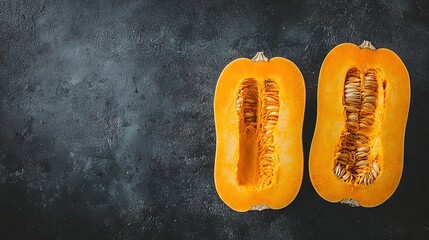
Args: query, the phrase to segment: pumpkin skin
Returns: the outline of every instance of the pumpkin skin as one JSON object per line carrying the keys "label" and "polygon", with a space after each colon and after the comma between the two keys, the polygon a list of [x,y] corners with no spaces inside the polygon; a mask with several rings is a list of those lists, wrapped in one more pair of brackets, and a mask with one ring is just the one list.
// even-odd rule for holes
{"label": "pumpkin skin", "polygon": [[[350,43],[346,43],[336,46],[326,57],[321,67],[319,78],[318,91],[317,118],[316,125],[310,152],[309,167],[309,175],[314,188],[321,197],[330,202],[340,202],[349,204],[353,206],[374,207],[383,203],[393,194],[399,184],[403,169],[404,139],[410,101],[410,82],[407,69],[399,57],[392,51],[388,49],[375,49],[370,42],[365,41],[362,45],[358,46]],[[340,138],[348,128],[350,112],[345,110],[347,85],[345,79],[351,68],[361,71],[359,87],[364,90],[363,81],[373,78],[377,82],[374,118],[375,122],[370,126],[362,125],[357,132],[361,131],[369,137],[369,153],[366,159],[360,163],[366,166],[358,166],[360,159],[355,155],[354,166],[349,166],[349,170],[340,166],[348,166],[334,161],[334,156],[342,155],[337,150],[341,149]],[[350,169],[361,169],[360,174],[353,179],[351,174],[347,175]],[[375,75],[361,75],[366,71],[374,71]],[[365,99],[363,94],[359,96],[362,105]],[[355,154],[360,150],[355,146]],[[340,165],[337,172],[336,164]],[[363,118],[359,114],[359,121]],[[350,79],[355,79],[350,74]]]}
{"label": "pumpkin skin", "polygon": [[[301,72],[293,62],[284,58],[276,57],[269,60],[260,52],[252,60],[244,58],[237,59],[228,64],[223,70],[218,80],[214,98],[214,112],[216,131],[216,151],[214,173],[215,186],[220,198],[231,208],[236,211],[243,212],[250,210],[279,209],[289,205],[297,194],[301,185],[303,173],[302,129],[305,104],[305,85]],[[256,141],[253,137],[247,138],[247,128],[242,127],[246,123],[240,114],[246,101],[239,103],[240,94],[244,83],[249,78],[253,85],[258,87],[258,101],[255,120],[255,138],[264,140],[265,127],[264,123],[268,115],[278,113],[276,124],[270,134],[272,142],[273,156],[271,165],[262,165],[263,140]],[[270,104],[264,102],[263,91],[269,91],[269,86],[275,86],[278,91],[278,109],[264,115],[265,108]],[[271,173],[269,180],[264,180],[265,169]]]}

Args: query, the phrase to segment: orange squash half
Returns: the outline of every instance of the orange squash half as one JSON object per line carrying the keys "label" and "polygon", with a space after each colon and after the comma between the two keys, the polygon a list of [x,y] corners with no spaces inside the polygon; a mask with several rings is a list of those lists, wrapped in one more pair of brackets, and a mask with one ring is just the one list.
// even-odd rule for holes
{"label": "orange squash half", "polygon": [[410,82],[407,70],[400,58],[393,51],[386,49],[375,49],[370,42],[366,41],[359,46],[349,43],[341,44],[333,49],[326,57],[320,70],[318,90],[317,120],[316,127],[311,147],[309,165],[309,172],[312,184],[319,195],[327,201],[348,203],[353,206],[374,207],[384,202],[393,194],[399,183],[402,174],[404,149],[404,139],[410,100]]}
{"label": "orange squash half", "polygon": [[268,60],[261,51],[252,60],[244,58],[236,59],[225,67],[218,80],[214,100],[214,111],[216,131],[216,152],[214,174],[216,189],[221,199],[232,209],[241,212],[250,210],[279,209],[289,204],[296,196],[301,185],[303,169],[302,129],[305,104],[305,85],[301,72],[293,62],[284,58],[276,57]]}

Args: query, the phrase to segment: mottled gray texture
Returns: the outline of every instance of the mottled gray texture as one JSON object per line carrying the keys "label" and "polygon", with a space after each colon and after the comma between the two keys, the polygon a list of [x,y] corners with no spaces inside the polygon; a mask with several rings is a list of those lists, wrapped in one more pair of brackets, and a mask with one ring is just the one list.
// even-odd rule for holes
{"label": "mottled gray texture", "polygon": [[[319,239],[330,236],[333,240],[347,235],[351,239],[427,239],[429,235],[429,187],[427,178],[429,170],[428,153],[429,117],[427,106],[429,67],[429,2],[420,0],[400,1],[270,1],[70,1],[0,1],[0,239],[151,239],[179,238],[183,239],[240,238],[271,239]],[[390,200],[375,209],[357,209],[324,201],[313,191],[306,169],[300,194],[288,208],[278,211],[236,213],[227,208],[217,196],[213,180],[215,141],[212,102],[217,79],[224,66],[235,58],[253,56],[256,51],[264,50],[268,56],[284,56],[295,62],[301,69],[307,84],[307,104],[303,136],[306,165],[316,116],[316,96],[318,71],[325,55],[336,45],[345,42],[359,43],[364,39],[371,40],[376,47],[387,47],[397,52],[407,66],[411,77],[412,95],[405,150],[405,168],[399,188]]]}

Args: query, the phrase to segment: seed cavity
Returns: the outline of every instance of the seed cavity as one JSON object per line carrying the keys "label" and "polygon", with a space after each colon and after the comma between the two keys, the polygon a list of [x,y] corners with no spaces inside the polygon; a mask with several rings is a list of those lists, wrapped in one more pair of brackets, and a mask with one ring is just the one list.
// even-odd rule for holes
{"label": "seed cavity", "polygon": [[377,109],[378,85],[377,71],[373,68],[362,72],[357,68],[350,68],[347,73],[345,79],[343,102],[346,123],[345,128],[340,137],[340,142],[334,157],[334,164],[333,171],[336,177],[348,183],[356,185],[370,185],[375,181],[381,171],[378,162],[378,156],[373,147],[370,136],[372,131],[374,131],[375,115]]}
{"label": "seed cavity", "polygon": [[279,91],[278,84],[273,80],[267,79],[258,83],[255,79],[249,78],[242,81],[236,102],[236,107],[239,120],[240,144],[240,155],[238,165],[237,174],[238,184],[246,186],[253,186],[261,189],[270,187],[276,180],[278,159],[273,135],[278,121],[280,104],[279,99]]}

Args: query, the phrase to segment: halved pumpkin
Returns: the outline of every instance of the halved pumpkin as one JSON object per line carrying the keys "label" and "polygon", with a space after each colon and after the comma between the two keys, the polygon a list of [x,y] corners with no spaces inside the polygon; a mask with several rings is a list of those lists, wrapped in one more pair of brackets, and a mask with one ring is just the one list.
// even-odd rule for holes
{"label": "halved pumpkin", "polygon": [[217,141],[214,174],[216,188],[220,197],[228,206],[234,210],[242,212],[250,210],[279,209],[289,204],[296,196],[301,185],[303,169],[302,129],[305,104],[305,85],[301,72],[293,62],[284,58],[276,57],[268,60],[261,51],[252,60],[244,58],[237,59],[227,65],[220,75],[217,85],[214,100],[214,110]]}
{"label": "halved pumpkin", "polygon": [[349,43],[341,44],[333,49],[326,57],[320,70],[318,90],[317,121],[310,153],[309,172],[312,184],[319,195],[327,201],[348,203],[353,206],[374,207],[384,202],[393,194],[399,183],[403,167],[404,139],[410,100],[410,84],[408,72],[402,61],[393,51],[386,49],[375,49],[370,42],[366,41],[359,46]]}

